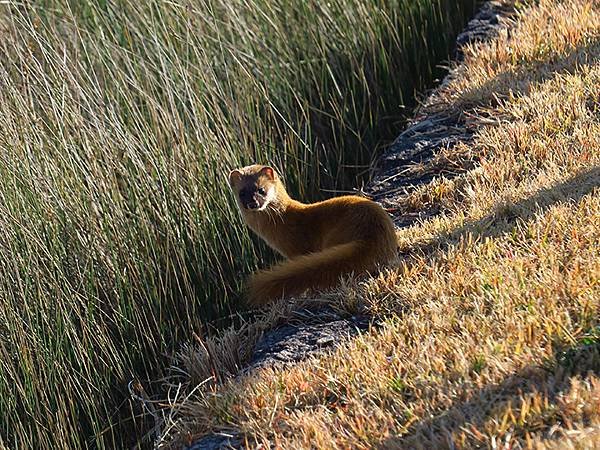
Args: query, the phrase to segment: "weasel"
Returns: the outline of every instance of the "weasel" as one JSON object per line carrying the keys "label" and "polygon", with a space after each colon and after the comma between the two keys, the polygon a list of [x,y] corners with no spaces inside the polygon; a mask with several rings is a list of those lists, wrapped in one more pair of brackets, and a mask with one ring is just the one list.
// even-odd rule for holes
{"label": "weasel", "polygon": [[376,268],[378,264],[390,261],[397,254],[397,242],[394,226],[388,214],[376,203],[360,196],[342,196],[311,204],[305,204],[290,198],[279,176],[271,166],[252,165],[230,171],[229,181],[246,224],[270,246],[288,260],[269,269],[256,272],[248,281],[248,301],[255,305],[262,305],[285,296],[300,294],[308,289],[321,289],[333,287],[342,275],[352,273],[363,273]]}

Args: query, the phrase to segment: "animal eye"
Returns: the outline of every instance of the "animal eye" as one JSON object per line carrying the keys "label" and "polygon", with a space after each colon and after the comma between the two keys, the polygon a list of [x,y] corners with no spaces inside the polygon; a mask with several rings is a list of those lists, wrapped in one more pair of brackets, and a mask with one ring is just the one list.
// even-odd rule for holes
{"label": "animal eye", "polygon": [[264,189],[262,188],[258,188],[258,193],[261,195],[265,195],[266,193]]}

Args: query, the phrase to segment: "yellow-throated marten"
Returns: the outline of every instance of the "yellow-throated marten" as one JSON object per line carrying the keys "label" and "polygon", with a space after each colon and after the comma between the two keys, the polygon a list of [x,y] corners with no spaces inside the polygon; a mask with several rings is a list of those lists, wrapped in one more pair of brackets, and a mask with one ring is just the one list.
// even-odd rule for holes
{"label": "yellow-throated marten", "polygon": [[393,258],[397,251],[397,242],[393,224],[387,213],[376,202],[357,196],[342,196],[311,204],[304,204],[290,198],[283,184],[274,169],[268,166],[253,165],[230,171],[229,180],[246,223],[256,233],[288,260],[269,269],[255,273],[250,279],[248,285],[248,301],[255,305],[261,305],[285,295],[295,295],[312,288],[326,288],[334,286],[342,274],[359,273],[374,269],[378,263],[384,263]]}

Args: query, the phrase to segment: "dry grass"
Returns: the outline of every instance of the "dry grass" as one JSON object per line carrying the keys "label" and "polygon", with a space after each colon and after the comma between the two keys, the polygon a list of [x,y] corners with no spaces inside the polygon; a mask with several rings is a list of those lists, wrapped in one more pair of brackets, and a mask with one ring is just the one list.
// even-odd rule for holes
{"label": "dry grass", "polygon": [[241,331],[232,329],[210,342],[211,352],[191,344],[177,362],[194,392],[173,402],[169,426],[162,445],[169,448],[214,430],[239,430],[249,444],[293,449],[308,448],[596,448],[600,445],[600,37],[600,2],[585,0],[564,1],[544,0],[522,11],[514,26],[490,43],[469,49],[464,65],[455,70],[453,79],[426,108],[434,110],[444,103],[461,112],[478,131],[472,143],[445,153],[452,164],[477,160],[477,166],[452,179],[439,178],[408,196],[399,207],[410,209],[435,203],[442,215],[399,232],[404,258],[379,277],[348,286],[322,300],[346,309],[364,308],[385,318],[383,326],[341,345],[337,350],[287,368],[265,369],[248,376],[232,377],[257,333],[273,325],[298,305],[283,303]]}

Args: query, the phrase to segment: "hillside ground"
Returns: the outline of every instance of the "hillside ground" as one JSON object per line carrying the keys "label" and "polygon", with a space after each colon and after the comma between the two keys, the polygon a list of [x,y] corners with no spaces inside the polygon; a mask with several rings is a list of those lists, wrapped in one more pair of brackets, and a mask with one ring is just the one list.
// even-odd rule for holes
{"label": "hillside ground", "polygon": [[[213,431],[239,432],[251,449],[260,444],[289,449],[312,448],[600,448],[600,2],[587,0],[542,0],[520,10],[513,24],[492,41],[467,48],[464,62],[453,69],[450,81],[437,91],[424,109],[453,108],[476,133],[472,141],[443,151],[428,167],[415,167],[416,171],[434,171],[439,174],[432,182],[404,197],[397,207],[406,213],[434,205],[441,211],[439,215],[398,232],[402,257],[376,277],[346,282],[337,291],[312,298],[281,301],[253,322],[186,346],[175,363],[183,375],[175,380],[161,446],[174,448]],[[321,301],[350,314],[360,309],[381,318],[382,324],[328,352],[288,367],[266,369],[234,377],[258,335],[304,304]]]}

